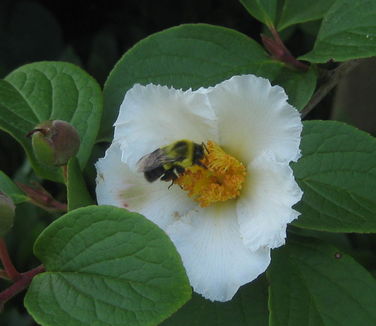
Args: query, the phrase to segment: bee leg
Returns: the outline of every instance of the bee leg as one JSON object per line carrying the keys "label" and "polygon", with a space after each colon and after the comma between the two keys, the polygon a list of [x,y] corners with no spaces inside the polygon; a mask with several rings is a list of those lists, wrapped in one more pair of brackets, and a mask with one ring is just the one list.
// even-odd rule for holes
{"label": "bee leg", "polygon": [[[168,187],[170,188],[173,185],[174,181],[179,177],[177,176],[185,172],[185,168],[184,168],[180,166],[175,166],[174,169],[174,173],[173,180],[172,184]],[[181,185],[178,186],[182,189],[183,189]]]}
{"label": "bee leg", "polygon": [[175,173],[173,169],[165,171],[164,175],[160,178],[160,180],[165,181],[171,181],[171,183],[168,188],[169,190],[172,185],[173,185],[175,180],[177,179],[177,175]]}
{"label": "bee leg", "polygon": [[176,179],[177,179],[177,175],[172,171],[171,175],[169,180],[171,180],[171,184],[168,186],[168,190],[169,189],[173,186]]}
{"label": "bee leg", "polygon": [[171,180],[171,183],[168,187],[169,190],[174,184],[174,180]]}

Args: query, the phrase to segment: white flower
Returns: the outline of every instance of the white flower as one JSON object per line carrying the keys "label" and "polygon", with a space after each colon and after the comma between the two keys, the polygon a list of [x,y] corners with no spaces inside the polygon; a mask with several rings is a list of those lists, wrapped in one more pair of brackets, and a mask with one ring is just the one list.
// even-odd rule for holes
{"label": "white flower", "polygon": [[[300,155],[299,147],[302,125],[299,113],[288,102],[284,90],[278,86],[271,86],[268,80],[252,75],[243,75],[233,77],[211,88],[185,91],[150,84],[146,86],[136,85],[126,93],[115,127],[115,137],[104,158],[98,161],[97,194],[98,203],[118,206],[139,212],[162,228],[171,238],[180,254],[192,286],[196,292],[211,300],[226,301],[231,299],[240,286],[253,280],[265,271],[270,262],[270,249],[284,245],[287,224],[298,217],[299,213],[291,207],[301,199],[302,193],[295,181],[289,163],[298,159]],[[181,139],[187,139],[199,144],[205,143],[212,148],[208,151],[215,156],[207,169],[196,166],[201,171],[196,175],[193,167],[177,180],[178,185],[169,188],[169,183],[161,181],[147,182],[142,173],[137,172],[137,162],[143,156]],[[211,182],[208,177],[198,180],[217,163],[230,181]],[[214,186],[221,189],[210,192]],[[232,190],[230,183],[238,187]],[[232,193],[228,198],[223,193]]]}

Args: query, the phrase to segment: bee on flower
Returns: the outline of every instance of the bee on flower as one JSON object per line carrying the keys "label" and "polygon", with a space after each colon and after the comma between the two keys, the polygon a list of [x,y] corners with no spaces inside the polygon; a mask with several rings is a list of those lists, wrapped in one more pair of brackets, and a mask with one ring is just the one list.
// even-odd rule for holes
{"label": "bee on flower", "polygon": [[157,149],[151,153],[144,156],[138,161],[139,171],[144,173],[145,178],[150,182],[152,182],[158,179],[166,181],[173,180],[171,186],[178,177],[177,174],[181,174],[185,172],[185,169],[195,165],[203,166],[201,161],[204,157],[205,146],[203,144],[199,145],[188,140],[179,140],[170,145]]}
{"label": "bee on flower", "polygon": [[[298,111],[289,104],[284,90],[278,86],[272,86],[268,80],[252,75],[235,76],[213,87],[184,91],[152,84],[145,86],[135,84],[125,95],[115,126],[114,140],[104,156],[96,165],[98,173],[96,190],[98,203],[123,207],[140,213],[155,223],[166,232],[174,243],[181,257],[191,284],[196,292],[211,300],[228,301],[233,297],[239,287],[255,279],[266,270],[270,262],[270,250],[285,244],[287,224],[297,218],[300,214],[291,207],[301,199],[302,193],[295,180],[289,164],[301,157],[299,148],[302,125]],[[174,183],[171,187],[165,181]]]}

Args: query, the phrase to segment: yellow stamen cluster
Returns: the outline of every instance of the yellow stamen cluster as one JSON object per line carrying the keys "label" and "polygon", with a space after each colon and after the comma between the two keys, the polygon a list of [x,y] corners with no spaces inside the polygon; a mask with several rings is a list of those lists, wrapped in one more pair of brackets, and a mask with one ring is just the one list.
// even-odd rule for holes
{"label": "yellow stamen cluster", "polygon": [[238,197],[246,175],[246,169],[243,164],[232,156],[224,152],[217,144],[212,141],[208,141],[206,145],[207,153],[201,162],[205,167],[195,165],[186,169],[184,173],[175,181],[182,189],[188,191],[188,195],[198,202],[201,207],[206,207],[216,202],[221,202]]}

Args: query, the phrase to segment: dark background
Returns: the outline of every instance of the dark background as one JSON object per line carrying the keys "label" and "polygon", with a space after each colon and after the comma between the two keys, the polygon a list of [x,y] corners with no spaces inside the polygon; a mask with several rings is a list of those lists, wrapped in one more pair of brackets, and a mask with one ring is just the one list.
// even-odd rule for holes
{"label": "dark background", "polygon": [[[1,42],[1,63],[6,72],[26,62],[49,59],[72,59],[69,55],[75,54],[79,63],[102,82],[108,71],[122,54],[139,40],[151,34],[169,27],[185,23],[193,23],[202,22],[234,28],[251,36],[257,38],[261,30],[261,25],[249,16],[238,1],[228,0],[153,1],[146,0],[116,1],[18,1],[2,0],[0,7],[0,20],[2,36],[6,42]],[[102,71],[98,71],[100,65]]]}
{"label": "dark background", "polygon": [[[145,0],[117,1],[22,1],[0,0],[0,78],[23,64],[43,60],[60,60],[72,62],[79,65],[93,76],[102,86],[109,72],[124,53],[138,41],[151,34],[167,28],[185,23],[207,23],[233,28],[260,42],[260,33],[265,32],[262,25],[250,16],[237,0],[163,0],[159,1]],[[376,100],[376,65],[375,60],[368,60],[358,68],[341,84],[337,93],[332,92],[308,118],[326,119],[333,117],[358,126],[372,133],[376,133]],[[54,219],[48,214],[28,204],[18,205],[16,224],[11,235],[7,238],[12,256],[18,269],[24,271],[38,264],[32,253],[32,245],[39,232]],[[0,169],[16,180],[27,182],[33,177],[30,167],[25,163],[23,149],[8,135],[0,130]],[[290,28],[281,34],[291,52],[296,56],[309,51],[312,47],[320,22],[313,22]],[[34,324],[21,304],[24,296],[20,295],[6,305],[6,311],[0,318],[0,326],[29,326]],[[43,185],[55,195],[61,194],[62,189],[47,182]],[[96,147],[91,163],[101,156],[106,145],[102,144]],[[93,188],[95,173],[91,165],[86,172],[87,179]],[[358,242],[369,248],[370,238],[364,236]],[[7,285],[0,282],[0,290]]]}

